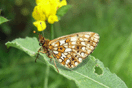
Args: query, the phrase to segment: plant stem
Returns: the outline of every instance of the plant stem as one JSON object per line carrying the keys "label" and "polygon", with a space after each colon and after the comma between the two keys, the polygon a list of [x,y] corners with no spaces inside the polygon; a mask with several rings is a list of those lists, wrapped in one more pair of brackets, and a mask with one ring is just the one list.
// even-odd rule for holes
{"label": "plant stem", "polygon": [[47,64],[45,77],[44,78],[45,82],[44,80],[44,88],[48,88],[48,81],[49,73],[49,69],[50,69],[48,64]]}
{"label": "plant stem", "polygon": [[[45,77],[44,78],[44,88],[48,88],[48,80],[50,68],[48,64],[47,64]],[[50,40],[54,39],[53,24],[50,24],[50,33],[51,31],[50,35],[51,33]]]}

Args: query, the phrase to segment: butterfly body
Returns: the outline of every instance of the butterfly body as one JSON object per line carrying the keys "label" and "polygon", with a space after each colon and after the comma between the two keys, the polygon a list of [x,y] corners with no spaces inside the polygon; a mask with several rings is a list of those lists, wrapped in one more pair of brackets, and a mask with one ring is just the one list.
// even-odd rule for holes
{"label": "butterfly body", "polygon": [[43,51],[43,52],[47,53],[48,57],[50,57],[50,59],[52,54],[53,56],[53,57],[57,59],[58,62],[68,68],[73,68],[75,67],[84,60],[87,56],[91,54],[97,45],[99,41],[99,35],[97,33],[91,32],[78,32],[80,33],[76,33],[60,37],[53,40],[51,40],[43,39],[45,38],[41,36],[43,35],[39,35],[39,41],[41,45],[42,43]]}

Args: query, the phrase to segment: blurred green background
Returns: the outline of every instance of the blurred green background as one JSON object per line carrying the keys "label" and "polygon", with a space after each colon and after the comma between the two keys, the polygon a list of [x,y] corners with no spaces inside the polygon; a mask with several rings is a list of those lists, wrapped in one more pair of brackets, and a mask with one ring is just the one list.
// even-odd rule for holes
{"label": "blurred green background", "polygon": [[[100,59],[104,63],[105,67],[108,67],[112,73],[116,73],[126,84],[130,88],[132,88],[132,32],[132,0],[67,0],[69,4],[73,6],[67,13],[59,22],[54,25],[55,38],[65,35],[78,32],[90,31],[98,33],[100,36],[100,42],[95,50],[92,55],[96,58]],[[33,37],[38,35],[33,34],[32,31],[37,29],[32,24],[34,20],[31,14],[35,5],[35,0],[0,0],[0,9],[2,9],[1,15],[5,17],[11,21],[0,25],[0,87],[3,88],[43,88],[44,84],[44,80],[45,72],[46,65],[40,62],[36,63],[34,62],[35,58],[29,56],[25,53],[15,48],[11,48],[7,49],[5,45],[6,42],[13,40],[20,37],[25,38],[26,36]],[[74,88],[76,87],[75,83],[71,80],[69,80],[58,74],[51,67],[50,71],[49,78],[48,82],[49,88]],[[45,37],[50,38],[50,32],[47,27],[45,33]]]}

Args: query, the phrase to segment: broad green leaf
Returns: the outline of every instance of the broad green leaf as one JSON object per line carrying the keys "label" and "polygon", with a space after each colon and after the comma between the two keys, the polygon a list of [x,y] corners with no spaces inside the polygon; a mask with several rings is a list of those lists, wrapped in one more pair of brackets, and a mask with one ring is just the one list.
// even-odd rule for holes
{"label": "broad green leaf", "polygon": [[5,22],[9,21],[9,20],[1,16],[0,17],[0,24],[4,23]]}
{"label": "broad green leaf", "polygon": [[[115,74],[110,72],[110,70],[109,69],[104,67],[103,63],[99,60],[94,58],[94,57],[90,55],[90,56],[83,61],[79,66],[73,69],[68,69],[62,66],[58,63],[57,64],[58,70],[59,68],[59,73],[57,74],[60,74],[67,78],[67,79],[72,80],[74,81],[79,88],[127,88],[126,84]],[[36,38],[32,38],[26,37],[28,38],[22,39],[21,38],[11,41],[13,42],[8,42],[6,43],[7,47],[11,47],[9,46],[15,47],[21,50],[22,50],[31,56],[34,56],[38,49],[40,48],[38,42]],[[42,59],[46,62],[46,64],[53,68],[57,71],[52,61],[52,63],[49,62],[50,59],[44,54],[40,53],[41,57],[39,59],[41,58]],[[95,67],[99,67],[102,71],[101,70],[101,74],[94,73],[96,72],[96,71]]]}
{"label": "broad green leaf", "polygon": [[31,56],[35,56],[35,52],[36,54],[39,48],[38,41],[36,38],[31,38],[27,37],[24,39],[20,38],[16,39],[11,42],[7,42],[6,45],[8,49],[10,46],[11,46],[19,49],[25,52]]}
{"label": "broad green leaf", "polygon": [[65,15],[69,8],[70,10],[71,6],[72,5],[67,5],[63,6],[57,10],[57,14],[59,21],[61,18],[61,17]]}

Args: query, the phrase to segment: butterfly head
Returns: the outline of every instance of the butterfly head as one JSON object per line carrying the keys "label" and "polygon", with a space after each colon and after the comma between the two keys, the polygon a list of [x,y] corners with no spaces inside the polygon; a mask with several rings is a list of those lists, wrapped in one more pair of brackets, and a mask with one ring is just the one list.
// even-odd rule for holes
{"label": "butterfly head", "polygon": [[38,37],[39,35],[39,45],[45,47],[49,45],[47,44],[51,41],[48,39],[46,39],[41,35],[39,33]]}
{"label": "butterfly head", "polygon": [[41,34],[37,33],[35,32],[37,31],[33,31],[33,33],[38,34],[39,41],[39,45],[42,46],[45,44],[45,39]]}
{"label": "butterfly head", "polygon": [[39,45],[42,46],[45,44],[45,38],[41,35],[40,34],[38,35],[39,39]]}

